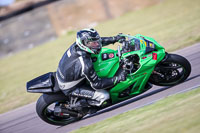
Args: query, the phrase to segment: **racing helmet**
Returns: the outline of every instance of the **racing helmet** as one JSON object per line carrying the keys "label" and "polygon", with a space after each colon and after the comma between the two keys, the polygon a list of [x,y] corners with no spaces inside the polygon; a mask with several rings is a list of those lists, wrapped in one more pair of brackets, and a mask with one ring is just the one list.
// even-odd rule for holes
{"label": "racing helmet", "polygon": [[89,53],[95,54],[99,54],[99,51],[100,53],[102,47],[101,40],[101,39],[97,31],[93,29],[84,29],[77,32],[76,44],[80,47],[79,48]]}

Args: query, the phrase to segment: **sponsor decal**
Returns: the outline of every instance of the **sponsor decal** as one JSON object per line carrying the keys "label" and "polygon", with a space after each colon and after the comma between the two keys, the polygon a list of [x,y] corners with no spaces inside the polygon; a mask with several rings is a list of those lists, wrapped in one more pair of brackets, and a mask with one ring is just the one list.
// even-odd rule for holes
{"label": "sponsor decal", "polygon": [[157,53],[153,53],[152,55],[152,59],[155,60],[157,60]]}
{"label": "sponsor decal", "polygon": [[114,58],[115,54],[114,56],[114,53],[103,53],[102,55],[102,59],[105,60],[109,59]]}
{"label": "sponsor decal", "polygon": [[114,53],[110,53],[109,56],[109,58],[114,58]]}

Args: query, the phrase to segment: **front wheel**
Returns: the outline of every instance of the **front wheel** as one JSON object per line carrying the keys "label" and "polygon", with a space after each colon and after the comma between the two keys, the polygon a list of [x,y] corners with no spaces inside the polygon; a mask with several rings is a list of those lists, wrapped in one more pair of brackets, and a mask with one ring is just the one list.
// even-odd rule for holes
{"label": "front wheel", "polygon": [[162,62],[156,66],[151,76],[149,81],[153,84],[161,86],[172,86],[182,82],[187,79],[191,72],[191,66],[188,60],[185,58],[179,55],[173,54],[169,54],[167,59],[163,62]]}
{"label": "front wheel", "polygon": [[57,125],[66,125],[76,121],[80,119],[80,117],[74,117],[67,113],[61,113],[61,115],[56,115],[56,113],[55,108],[59,102],[59,107],[62,103],[62,105],[67,106],[67,101],[69,101],[65,95],[63,94],[43,94],[38,100],[36,104],[36,111],[39,117],[46,122],[50,124]]}

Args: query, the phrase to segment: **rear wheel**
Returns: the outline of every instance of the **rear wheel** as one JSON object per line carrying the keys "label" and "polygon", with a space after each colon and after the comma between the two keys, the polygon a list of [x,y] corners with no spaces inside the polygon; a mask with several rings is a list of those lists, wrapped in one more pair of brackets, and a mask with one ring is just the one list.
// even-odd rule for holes
{"label": "rear wheel", "polygon": [[[58,103],[60,107],[60,103],[61,104],[65,106],[67,106],[67,101],[69,101],[65,95],[63,94],[43,94],[38,100],[36,104],[36,111],[39,117],[46,122],[50,124],[57,125],[66,125],[76,121],[80,119],[80,117],[76,117],[72,116],[69,114],[61,112],[59,116],[55,114],[55,108]],[[76,112],[72,112],[75,114],[76,114]]]}
{"label": "rear wheel", "polygon": [[172,86],[182,82],[187,79],[191,72],[191,66],[188,60],[185,58],[179,55],[173,54],[169,54],[167,59],[163,62],[159,64],[155,67],[154,71],[151,76],[149,81],[153,84],[161,86]]}

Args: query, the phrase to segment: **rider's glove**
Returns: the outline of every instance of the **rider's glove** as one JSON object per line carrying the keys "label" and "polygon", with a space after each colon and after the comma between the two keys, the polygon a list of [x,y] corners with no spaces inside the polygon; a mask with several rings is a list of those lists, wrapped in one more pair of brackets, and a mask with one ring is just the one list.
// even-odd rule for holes
{"label": "rider's glove", "polygon": [[118,75],[116,76],[115,83],[114,84],[118,83],[122,81],[125,81],[127,76],[127,73],[124,71],[123,71]]}
{"label": "rider's glove", "polygon": [[121,40],[125,40],[125,37],[120,35],[120,34],[116,36],[114,36],[115,41],[117,42]]}

